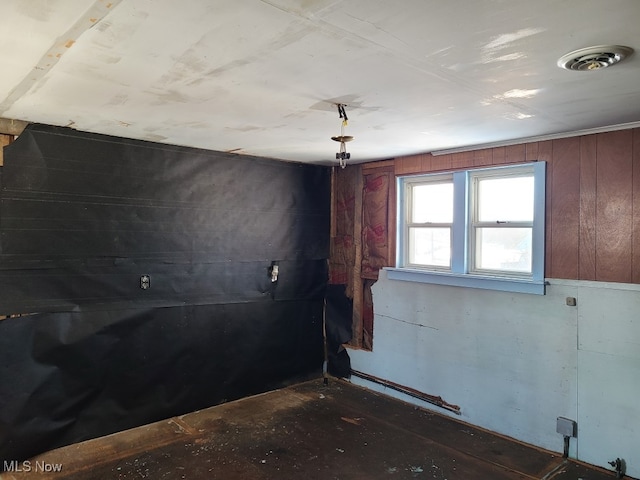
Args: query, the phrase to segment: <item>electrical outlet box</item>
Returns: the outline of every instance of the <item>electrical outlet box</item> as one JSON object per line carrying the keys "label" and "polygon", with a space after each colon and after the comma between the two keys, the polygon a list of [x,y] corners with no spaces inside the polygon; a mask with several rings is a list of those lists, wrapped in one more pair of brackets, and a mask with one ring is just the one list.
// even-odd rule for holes
{"label": "electrical outlet box", "polygon": [[556,427],[557,432],[565,437],[577,437],[577,423],[573,420],[562,417],[558,417],[557,420],[557,429]]}

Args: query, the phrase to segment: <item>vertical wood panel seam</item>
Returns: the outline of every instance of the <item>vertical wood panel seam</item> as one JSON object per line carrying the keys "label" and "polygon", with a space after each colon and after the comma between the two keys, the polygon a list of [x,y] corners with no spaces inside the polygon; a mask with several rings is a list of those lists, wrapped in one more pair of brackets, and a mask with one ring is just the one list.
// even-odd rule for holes
{"label": "vertical wood panel seam", "polygon": [[594,166],[595,170],[594,191],[594,211],[593,216],[594,227],[593,238],[594,246],[593,244],[594,252],[594,280],[597,280],[599,277],[597,257],[598,247],[598,236],[597,234],[598,218],[599,176],[598,177],[599,165],[599,158],[598,154],[599,148],[598,149],[599,136],[596,134],[595,141],[595,150],[594,155],[595,159]]}
{"label": "vertical wood panel seam", "polygon": [[640,251],[638,251],[640,247],[640,211],[636,208],[640,206],[640,178],[637,177],[640,172],[640,152],[638,148],[640,145],[640,128],[635,128],[632,132],[632,283],[640,283]]}

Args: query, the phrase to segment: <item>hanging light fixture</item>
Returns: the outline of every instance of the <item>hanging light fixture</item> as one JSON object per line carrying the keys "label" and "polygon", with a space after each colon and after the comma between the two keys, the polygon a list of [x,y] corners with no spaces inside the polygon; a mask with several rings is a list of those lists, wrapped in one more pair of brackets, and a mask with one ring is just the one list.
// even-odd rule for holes
{"label": "hanging light fixture", "polygon": [[344,134],[344,129],[348,124],[348,118],[345,109],[346,105],[342,104],[337,104],[340,120],[341,118],[341,132],[339,136],[332,136],[331,139],[335,141],[340,143],[339,151],[336,155],[336,159],[339,159],[339,164],[342,168],[346,168],[346,160],[350,159],[350,154],[346,150],[346,142],[349,142],[353,140],[353,136],[349,136]]}

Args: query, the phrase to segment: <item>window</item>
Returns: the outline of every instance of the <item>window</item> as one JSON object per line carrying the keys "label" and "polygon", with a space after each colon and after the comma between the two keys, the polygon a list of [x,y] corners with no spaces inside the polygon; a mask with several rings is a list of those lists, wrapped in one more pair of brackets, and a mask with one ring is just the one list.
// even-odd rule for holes
{"label": "window", "polygon": [[427,175],[398,177],[398,237],[397,268],[389,270],[389,278],[532,293],[544,293],[544,230],[545,162],[537,162],[528,164]]}

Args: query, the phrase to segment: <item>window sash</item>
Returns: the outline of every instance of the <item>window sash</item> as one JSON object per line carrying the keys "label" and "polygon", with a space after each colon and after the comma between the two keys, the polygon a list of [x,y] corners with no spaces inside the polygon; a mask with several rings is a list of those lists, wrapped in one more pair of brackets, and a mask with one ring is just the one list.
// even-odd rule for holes
{"label": "window sash", "polygon": [[[467,271],[470,273],[496,275],[521,278],[531,278],[534,272],[533,255],[533,244],[531,240],[528,252],[529,260],[527,269],[508,268],[502,263],[502,268],[498,267],[493,268],[482,265],[483,248],[482,237],[478,232],[489,230],[527,229],[531,231],[530,238],[533,238],[534,220],[524,221],[502,220],[498,218],[494,221],[479,221],[481,207],[480,182],[484,180],[515,180],[530,177],[534,180],[534,198],[535,196],[535,173],[532,165],[516,166],[507,169],[502,168],[469,172],[468,187],[471,191],[470,193],[471,205],[468,226],[469,250],[468,255],[469,261]],[[509,256],[507,252],[500,252],[505,258]],[[512,263],[522,263],[522,257],[517,261]],[[518,254],[512,252],[513,258]],[[534,199],[534,214],[535,212],[535,197]]]}
{"label": "window sash", "polygon": [[[512,225],[506,226],[498,226],[492,224],[489,226],[473,226],[471,232],[471,243],[472,247],[470,268],[470,272],[474,273],[497,274],[504,276],[515,276],[519,278],[531,277],[533,268],[532,257],[532,247],[525,251],[524,258],[521,252],[505,250],[501,250],[498,255],[494,255],[494,259],[503,262],[500,267],[491,267],[482,265],[484,246],[483,237],[479,232],[486,230],[519,230],[528,239],[528,243],[532,244],[531,239],[533,235],[533,227],[529,225],[516,226]],[[511,267],[507,266],[510,263],[514,265]]]}
{"label": "window sash", "polygon": [[[439,185],[452,183],[452,174],[434,175],[427,179],[415,177],[406,181],[404,191],[406,196],[404,196],[406,208],[403,208],[404,219],[403,246],[403,254],[400,263],[408,267],[424,268],[429,270],[442,271],[450,271],[453,254],[453,246],[451,241],[454,222],[412,222],[415,205],[414,200],[414,188],[425,185]],[[412,256],[415,257],[416,253],[411,243],[412,233],[418,230],[428,230],[430,229],[449,229],[450,233],[449,238],[449,259],[446,266],[441,263],[419,263],[412,260]]]}

